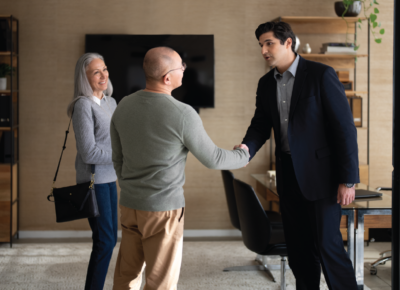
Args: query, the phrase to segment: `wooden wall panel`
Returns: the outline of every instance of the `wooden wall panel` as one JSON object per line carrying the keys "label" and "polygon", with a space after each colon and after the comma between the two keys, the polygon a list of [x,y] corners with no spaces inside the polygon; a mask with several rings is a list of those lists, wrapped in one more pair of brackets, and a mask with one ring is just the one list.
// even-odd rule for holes
{"label": "wooden wall panel", "polygon": [[[254,111],[255,95],[258,80],[267,70],[254,34],[258,25],[282,15],[297,16],[334,16],[334,0],[310,0],[306,1],[284,0],[278,2],[269,0],[221,0],[217,1],[179,0],[164,1],[160,0],[122,0],[118,1],[92,0],[81,1],[21,0],[17,1],[0,1],[0,9],[3,14],[14,14],[20,21],[20,175],[20,230],[89,230],[87,220],[59,224],[55,223],[54,205],[45,200],[51,186],[68,121],[65,111],[73,93],[73,74],[76,61],[84,51],[84,36],[91,33],[148,34],[215,34],[216,109],[201,109],[200,115],[211,138],[220,147],[228,149],[241,142]],[[390,185],[391,165],[391,121],[392,103],[391,99],[393,0],[379,0],[381,14],[379,18],[386,30],[382,45],[372,44],[371,105],[371,185]],[[186,171],[187,182],[184,187],[187,205],[185,224],[186,229],[231,229],[220,172],[207,169],[189,154]],[[65,186],[75,182],[74,158],[76,153],[74,135],[70,134],[57,186]],[[236,177],[255,186],[249,174],[264,172],[269,168],[269,141],[247,168],[234,171]],[[300,48],[309,41],[314,51],[319,51],[319,42],[327,38],[323,35],[303,35]],[[336,41],[341,41],[340,36],[334,36]],[[363,160],[366,153],[361,153]]]}

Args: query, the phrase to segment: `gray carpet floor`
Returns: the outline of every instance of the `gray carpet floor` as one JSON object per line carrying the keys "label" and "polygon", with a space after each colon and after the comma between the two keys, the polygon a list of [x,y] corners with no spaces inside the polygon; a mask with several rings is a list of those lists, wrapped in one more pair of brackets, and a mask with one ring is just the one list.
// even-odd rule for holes
{"label": "gray carpet floor", "polygon": [[[11,250],[7,244],[0,245],[0,290],[61,289],[83,289],[91,247],[91,243],[54,243],[48,244],[37,243],[33,244],[15,244]],[[261,271],[247,272],[223,272],[224,267],[250,265],[256,264],[254,260],[255,254],[246,249],[242,241],[228,241],[194,242],[184,242],[182,267],[178,286],[178,290],[216,289],[221,290],[234,290],[238,289],[245,290],[263,289],[274,290],[280,289],[280,271],[272,271],[277,282],[273,282],[266,272]],[[104,289],[112,289],[112,281],[119,244],[118,242],[111,261]],[[289,269],[286,280],[287,290],[294,289],[294,278],[292,273]],[[321,290],[327,290],[326,284],[322,276],[321,285]],[[276,257],[271,260],[272,264],[280,264],[280,258]]]}

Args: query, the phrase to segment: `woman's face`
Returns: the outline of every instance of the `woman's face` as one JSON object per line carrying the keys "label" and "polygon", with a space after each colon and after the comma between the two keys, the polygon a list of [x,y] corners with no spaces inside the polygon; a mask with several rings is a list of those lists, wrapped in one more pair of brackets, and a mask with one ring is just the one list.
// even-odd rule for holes
{"label": "woman's face", "polygon": [[95,95],[97,93],[105,91],[107,88],[108,83],[109,73],[105,64],[103,60],[96,58],[89,64],[86,70],[87,78],[92,89]]}

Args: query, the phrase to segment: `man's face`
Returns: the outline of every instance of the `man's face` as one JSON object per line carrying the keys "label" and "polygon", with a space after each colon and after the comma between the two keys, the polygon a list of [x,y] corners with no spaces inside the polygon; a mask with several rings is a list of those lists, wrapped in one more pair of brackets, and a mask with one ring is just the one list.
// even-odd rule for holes
{"label": "man's face", "polygon": [[285,42],[282,46],[279,39],[275,37],[273,32],[271,31],[261,35],[259,38],[259,44],[261,48],[262,55],[267,62],[270,67],[280,66],[279,65],[287,56],[288,49],[292,50],[291,49],[291,38],[285,41]]}
{"label": "man's face", "polygon": [[173,89],[175,89],[181,86],[184,72],[184,69],[182,60],[178,53],[175,52],[172,57],[173,62],[172,63],[171,69],[173,69],[174,70],[169,73],[170,74],[171,82]]}

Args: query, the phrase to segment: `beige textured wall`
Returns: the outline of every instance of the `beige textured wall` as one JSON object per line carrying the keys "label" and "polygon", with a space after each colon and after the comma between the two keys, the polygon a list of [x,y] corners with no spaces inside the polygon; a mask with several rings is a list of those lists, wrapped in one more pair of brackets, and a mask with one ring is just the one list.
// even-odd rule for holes
{"label": "beige textured wall", "polygon": [[[253,115],[257,80],[267,71],[253,32],[260,23],[282,16],[335,16],[333,6],[334,0],[283,0],[279,1],[263,0],[169,0],[121,0],[117,1],[103,0],[68,1],[46,0],[0,0],[0,14],[12,14],[20,20],[20,172],[20,230],[89,230],[86,220],[61,224],[55,224],[54,206],[46,200],[52,181],[68,120],[65,111],[73,91],[73,74],[75,62],[84,51],[84,35],[92,33],[145,34],[215,34],[216,109],[202,109],[200,115],[207,131],[217,145],[227,149],[240,142]],[[381,0],[380,19],[387,32],[382,45],[372,44],[371,103],[371,185],[390,185],[391,165],[392,67],[393,0]],[[220,172],[207,169],[189,154],[186,172],[185,194],[187,205],[185,229],[231,229]],[[237,177],[253,185],[250,173],[266,172],[269,163],[268,142],[248,167],[234,172]],[[72,134],[66,150],[57,187],[74,183],[75,177],[74,167],[75,141]],[[360,144],[360,149],[367,146]]]}

